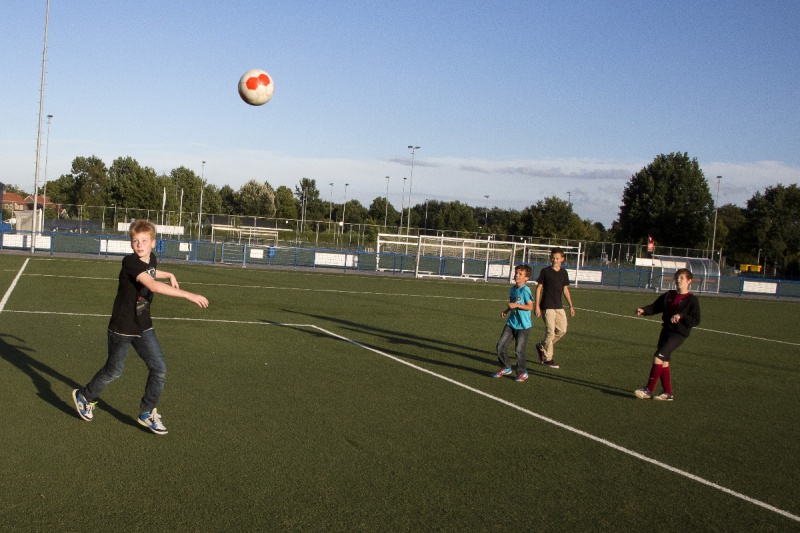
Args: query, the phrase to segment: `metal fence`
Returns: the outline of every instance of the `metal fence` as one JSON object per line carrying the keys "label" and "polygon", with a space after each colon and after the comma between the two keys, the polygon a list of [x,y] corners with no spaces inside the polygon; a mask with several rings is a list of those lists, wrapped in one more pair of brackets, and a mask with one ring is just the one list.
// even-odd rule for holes
{"label": "metal fence", "polygon": [[[165,239],[157,239],[156,254],[160,260],[181,261],[189,263],[219,263],[249,266],[373,272],[380,271],[392,275],[412,275],[415,270],[417,258],[414,254],[394,253],[379,253],[364,249],[350,250],[322,247],[280,246],[251,245],[244,243]],[[0,232],[0,250],[33,251],[38,254],[76,254],[105,258],[114,258],[132,253],[128,236],[53,232],[37,234],[33,243],[31,232],[8,232]],[[660,290],[660,272],[656,270],[614,265],[610,263],[599,265],[582,265],[577,285],[583,287],[601,287],[617,289]],[[718,293],[742,296],[754,295],[777,298],[800,298],[800,282],[742,276],[720,276]],[[486,260],[476,260],[474,265],[463,265],[464,258],[422,256],[419,260],[435,262],[443,275],[461,271],[465,268],[474,268],[481,271],[486,268]],[[546,264],[535,264],[533,280]],[[693,287],[703,286],[704,279],[695,276]],[[565,264],[566,269],[575,267]]]}

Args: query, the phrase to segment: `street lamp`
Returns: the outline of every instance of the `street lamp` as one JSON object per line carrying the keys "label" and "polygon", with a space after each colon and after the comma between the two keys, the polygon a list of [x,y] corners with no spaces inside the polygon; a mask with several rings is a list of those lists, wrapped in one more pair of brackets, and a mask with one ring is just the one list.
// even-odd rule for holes
{"label": "street lamp", "polygon": [[572,207],[571,206],[571,193],[572,192],[568,191],[568,206]]}
{"label": "street lamp", "polygon": [[48,163],[49,157],[49,144],[50,130],[51,120],[53,117],[53,115],[47,115],[47,140],[44,177],[43,198],[42,219],[43,221],[45,216],[46,210],[46,203],[47,199],[46,195],[47,185]]}
{"label": "street lamp", "polygon": [[713,233],[712,242],[711,256],[711,260],[713,261],[715,245],[716,231],[717,227],[718,205],[718,200],[720,183],[722,176],[717,176],[717,188],[715,204],[715,213]]}
{"label": "street lamp", "polygon": [[349,187],[349,182],[345,184],[344,193],[343,211],[342,224],[342,236],[344,232],[345,217],[346,211],[346,192],[348,185]]}
{"label": "street lamp", "polygon": [[484,228],[486,228],[488,234],[488,203],[489,195],[485,195],[486,202],[485,207],[485,219]]}
{"label": "street lamp", "polygon": [[388,218],[388,197],[389,185],[390,177],[386,175],[387,185],[385,203],[385,214],[384,227],[386,227]]}
{"label": "street lamp", "polygon": [[332,203],[333,187],[334,183],[329,183],[331,189],[329,203],[329,224],[333,223],[332,222]]}
{"label": "street lamp", "polygon": [[407,228],[407,235],[411,234],[410,233],[410,219],[411,201],[411,197],[413,182],[413,174],[415,154],[416,150],[420,149],[420,146],[415,146],[409,145],[408,148],[411,152],[411,169],[409,183],[409,203],[408,207]]}
{"label": "street lamp", "polygon": [[198,241],[200,240],[201,232],[201,226],[202,208],[203,200],[204,178],[204,167],[206,163],[205,161],[202,161],[201,172],[201,186],[199,207],[198,218]]}

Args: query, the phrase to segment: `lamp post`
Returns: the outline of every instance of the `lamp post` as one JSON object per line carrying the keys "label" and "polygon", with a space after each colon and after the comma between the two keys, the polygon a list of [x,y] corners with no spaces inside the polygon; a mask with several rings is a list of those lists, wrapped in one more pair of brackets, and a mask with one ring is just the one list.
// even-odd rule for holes
{"label": "lamp post", "polygon": [[49,157],[49,144],[50,130],[51,120],[53,117],[53,115],[47,115],[47,140],[45,164],[44,178],[43,195],[42,219],[43,221],[46,213],[46,207],[47,199],[46,195],[47,185],[48,163]]}
{"label": "lamp post", "polygon": [[199,207],[198,218],[198,241],[200,240],[201,232],[201,222],[202,212],[203,196],[204,184],[205,186],[204,177],[204,167],[206,163],[205,161],[202,161],[201,172],[201,186]]}
{"label": "lamp post", "polygon": [[411,234],[410,233],[410,219],[411,201],[411,196],[413,184],[413,174],[415,155],[416,150],[421,148],[418,146],[409,145],[408,148],[411,152],[411,169],[409,183],[409,203],[408,207],[407,228],[407,235]]}
{"label": "lamp post", "polygon": [[43,58],[42,63],[38,121],[35,172],[35,181],[33,195],[34,196],[32,225],[31,234],[31,253],[35,253],[35,245],[37,224],[38,190],[40,155],[43,106],[44,96],[46,65],[48,28],[49,22],[49,13],[50,1],[47,0],[44,33]]}
{"label": "lamp post", "polygon": [[568,191],[568,206],[571,206],[571,193],[572,192]]}
{"label": "lamp post", "polygon": [[344,199],[343,206],[342,227],[342,235],[343,237],[345,220],[346,208],[346,194],[347,188],[349,185],[349,183],[346,183],[344,189]]}
{"label": "lamp post", "polygon": [[713,261],[715,245],[716,231],[717,227],[718,205],[718,199],[720,183],[722,176],[717,176],[717,188],[715,204],[715,214],[713,232],[711,252],[711,260]]}
{"label": "lamp post", "polygon": [[329,183],[329,184],[331,188],[330,190],[329,209],[329,224],[333,223],[332,222],[332,203],[333,187],[334,183]]}
{"label": "lamp post", "polygon": [[485,209],[485,216],[484,229],[485,227],[488,235],[488,203],[489,195],[484,195],[486,200]]}
{"label": "lamp post", "polygon": [[385,201],[385,213],[384,228],[386,227],[388,218],[388,197],[389,185],[390,177],[386,175],[387,185]]}

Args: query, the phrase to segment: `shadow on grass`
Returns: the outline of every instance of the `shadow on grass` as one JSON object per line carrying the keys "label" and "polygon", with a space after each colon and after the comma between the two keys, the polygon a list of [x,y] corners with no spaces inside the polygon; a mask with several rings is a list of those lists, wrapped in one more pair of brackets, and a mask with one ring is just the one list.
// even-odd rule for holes
{"label": "shadow on grass", "polygon": [[[359,333],[365,333],[383,339],[393,345],[403,345],[474,360],[489,367],[497,362],[495,357],[489,358],[472,354],[479,351],[472,347],[442,341],[412,334],[402,334],[395,330],[382,329],[351,321],[333,317],[304,313],[292,310],[281,309],[285,312],[304,316],[320,321],[324,321],[335,324],[348,331]],[[391,355],[412,361],[423,362],[459,369],[479,375],[488,375],[489,371],[482,371],[472,367],[453,363],[442,360],[422,357],[395,350],[391,350],[372,346]],[[322,338],[330,338],[330,336],[314,329],[294,327],[299,331]],[[290,327],[273,321],[263,320],[263,322]]]}
{"label": "shadow on grass", "polygon": [[[65,413],[80,419],[75,410],[71,397],[65,399],[59,396],[53,389],[52,380],[60,381],[71,389],[80,388],[82,385],[28,354],[32,350],[24,346],[25,341],[16,336],[5,334],[0,334],[0,357],[11,364],[30,378],[36,390],[36,395],[45,402]],[[99,400],[98,408],[109,413],[119,421],[138,428],[139,426],[135,419]]]}
{"label": "shadow on grass", "polygon": [[[284,309],[283,311],[301,315],[318,320],[334,323],[350,331],[364,333],[379,337],[393,344],[402,344],[445,353],[468,358],[490,367],[496,363],[496,359],[472,355],[464,351],[478,351],[473,348],[411,334],[400,334],[395,330],[388,330],[338,318],[305,313]],[[636,399],[632,394],[632,389],[622,388],[565,375],[560,370],[543,368],[534,372],[534,368],[540,365],[529,358],[528,372],[539,377],[597,390],[603,393],[620,397]],[[472,367],[447,362],[441,360],[422,357],[394,350],[380,349],[387,353],[404,359],[433,364],[462,370],[486,377],[490,376],[490,370],[482,371]],[[314,329],[295,327],[293,329],[322,338],[329,338],[329,335]],[[291,327],[272,321],[262,320],[266,323]],[[449,347],[442,349],[442,345]]]}

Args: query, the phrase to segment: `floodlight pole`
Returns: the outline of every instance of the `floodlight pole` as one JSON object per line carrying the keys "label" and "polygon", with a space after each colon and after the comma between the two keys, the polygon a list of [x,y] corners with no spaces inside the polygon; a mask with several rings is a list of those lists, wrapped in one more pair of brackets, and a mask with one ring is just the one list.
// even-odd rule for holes
{"label": "floodlight pole", "polygon": [[346,183],[344,189],[344,199],[343,206],[342,227],[342,236],[343,238],[345,221],[346,207],[346,198],[347,198],[346,194],[347,188],[349,185],[349,183]]}
{"label": "floodlight pole", "polygon": [[329,209],[329,225],[332,224],[332,203],[333,189],[334,183],[329,183],[329,184],[331,188],[330,190]]}
{"label": "floodlight pole", "polygon": [[47,126],[46,149],[45,166],[44,175],[43,198],[42,219],[43,221],[45,216],[46,210],[46,201],[47,179],[48,171],[49,149],[49,143],[51,120],[53,117],[53,115],[47,115]]}
{"label": "floodlight pole", "polygon": [[407,228],[407,237],[410,233],[410,223],[411,199],[411,195],[413,183],[413,174],[415,155],[416,150],[420,149],[420,146],[409,145],[408,148],[411,152],[411,169],[409,181],[409,203],[408,207]]}
{"label": "floodlight pole", "polygon": [[201,186],[199,207],[198,220],[198,242],[200,241],[201,235],[201,225],[202,211],[203,197],[204,183],[205,185],[204,178],[204,167],[206,163],[205,161],[202,161],[201,172]]}
{"label": "floodlight pole", "polygon": [[486,199],[485,208],[485,220],[484,227],[486,230],[488,235],[488,203],[489,195],[484,195],[485,199]]}
{"label": "floodlight pole", "polygon": [[43,102],[45,82],[47,46],[47,42],[50,0],[47,0],[46,7],[46,15],[44,33],[44,40],[40,92],[40,102],[38,123],[36,156],[35,169],[35,182],[33,194],[34,199],[33,206],[33,212],[31,236],[31,253],[35,253],[35,246],[37,223],[38,197],[38,187],[40,158]]}
{"label": "floodlight pole", "polygon": [[385,201],[385,214],[384,227],[384,231],[387,224],[388,216],[388,198],[389,186],[390,176],[386,176],[385,178],[387,181],[387,185]]}
{"label": "floodlight pole", "polygon": [[711,260],[713,261],[717,225],[718,209],[718,200],[720,183],[722,176],[717,176],[717,188],[715,204],[715,214],[713,232],[711,252]]}

